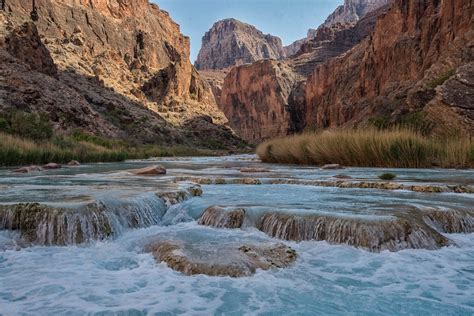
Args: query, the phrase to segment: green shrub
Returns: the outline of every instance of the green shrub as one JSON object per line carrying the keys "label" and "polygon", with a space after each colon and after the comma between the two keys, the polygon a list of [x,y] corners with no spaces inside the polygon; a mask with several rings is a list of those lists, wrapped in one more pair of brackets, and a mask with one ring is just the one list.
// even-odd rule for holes
{"label": "green shrub", "polygon": [[451,69],[439,77],[429,82],[427,85],[429,89],[434,89],[439,86],[443,84],[455,74],[455,69]]}
{"label": "green shrub", "polygon": [[397,176],[395,174],[391,173],[384,173],[379,176],[379,177],[381,180],[385,180],[389,181],[394,180]]}
{"label": "green shrub", "polygon": [[7,113],[3,113],[0,117],[0,131],[3,132],[17,135],[21,137],[36,140],[41,140],[50,139],[53,134],[53,129],[48,117],[48,116],[42,113],[29,113],[21,111],[12,111]]}

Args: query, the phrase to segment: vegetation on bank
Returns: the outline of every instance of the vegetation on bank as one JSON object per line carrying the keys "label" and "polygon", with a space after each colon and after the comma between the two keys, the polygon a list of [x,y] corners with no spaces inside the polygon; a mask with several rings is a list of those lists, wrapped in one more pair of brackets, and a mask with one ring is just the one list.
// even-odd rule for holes
{"label": "vegetation on bank", "polygon": [[455,168],[474,168],[474,142],[470,137],[464,136],[448,139],[442,139],[424,136],[417,132],[409,130],[377,130],[345,130],[307,133],[268,141],[260,145],[257,149],[257,154],[264,162],[275,163],[285,163],[314,165],[339,164],[347,166],[370,167],[428,168],[432,167]]}
{"label": "vegetation on bank", "polygon": [[184,156],[199,156],[216,155],[215,151],[204,149],[200,149],[184,146],[172,146],[168,147],[153,145],[132,146],[121,144],[121,141],[110,141],[106,139],[100,138],[100,142],[108,143],[106,142],[115,143],[112,145],[101,145],[91,141],[78,141],[72,136],[54,137],[50,140],[40,141],[35,141],[26,139],[11,135],[0,133],[0,166],[15,166],[35,164],[39,165],[51,162],[62,163],[66,163],[72,160],[76,160],[82,163],[105,162],[114,162],[123,161],[127,159],[145,159],[153,157]]}
{"label": "vegetation on bank", "polygon": [[379,176],[379,177],[381,180],[385,180],[389,181],[394,180],[397,176],[395,174],[391,173],[384,173]]}
{"label": "vegetation on bank", "polygon": [[133,145],[123,140],[112,139],[89,134],[78,130],[69,135],[54,135],[52,127],[47,117],[34,113],[29,113],[18,111],[0,114],[0,166],[14,166],[34,164],[45,164],[50,162],[61,163],[66,163],[72,160],[76,160],[83,163],[102,162],[114,162],[129,159],[146,159],[152,157],[179,156],[194,156],[215,155],[217,152],[207,149],[201,149],[188,146]]}

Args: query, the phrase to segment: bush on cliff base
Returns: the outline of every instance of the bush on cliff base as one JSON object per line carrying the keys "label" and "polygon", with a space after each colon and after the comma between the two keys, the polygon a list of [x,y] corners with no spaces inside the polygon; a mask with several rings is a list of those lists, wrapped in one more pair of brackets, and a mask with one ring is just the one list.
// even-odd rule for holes
{"label": "bush on cliff base", "polygon": [[277,163],[286,163],[316,165],[332,164],[339,164],[347,166],[374,167],[427,168],[431,167],[460,168],[467,168],[474,167],[474,144],[469,137],[458,137],[454,139],[440,139],[425,137],[415,132],[408,130],[340,130],[332,132],[316,132],[276,139],[265,142],[257,148],[257,154],[264,162]]}

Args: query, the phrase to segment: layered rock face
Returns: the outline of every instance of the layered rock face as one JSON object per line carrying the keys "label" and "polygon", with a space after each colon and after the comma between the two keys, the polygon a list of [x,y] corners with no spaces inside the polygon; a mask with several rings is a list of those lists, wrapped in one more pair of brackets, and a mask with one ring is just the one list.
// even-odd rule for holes
{"label": "layered rock face", "polygon": [[[344,4],[338,7],[326,20],[322,27],[331,27],[337,24],[354,24],[362,18],[368,13],[373,11],[391,2],[393,0],[345,0]],[[311,34],[311,30],[309,33]]]}
{"label": "layered rock face", "polygon": [[220,102],[221,108],[230,120],[230,124],[239,136],[249,141],[256,141],[282,135],[287,135],[293,128],[291,124],[292,120],[289,108],[289,99],[298,76],[286,63],[270,60],[263,60],[250,65],[233,68],[225,79]]}
{"label": "layered rock face", "polygon": [[323,24],[316,29],[309,29],[305,38],[298,40],[284,48],[286,52],[286,56],[289,57],[299,53],[301,48],[307,43],[315,39],[320,41],[322,33],[330,34],[342,30],[351,28],[368,14],[378,9],[391,3],[393,0],[345,0],[345,3],[337,8],[326,20]]}
{"label": "layered rock face", "polygon": [[204,36],[202,42],[202,46],[195,65],[198,70],[221,69],[254,62],[263,59],[274,59],[278,60],[285,57],[285,53],[280,38],[268,34],[264,34],[253,26],[234,19],[227,19],[215,23],[209,31]]}
{"label": "layered rock face", "polygon": [[431,1],[397,0],[390,11],[379,18],[376,28],[371,36],[343,57],[331,60],[317,68],[310,77],[307,83],[305,93],[305,126],[325,127],[347,126],[365,123],[369,117],[382,116],[393,122],[408,114],[419,112],[433,123],[438,132],[474,132],[474,116],[471,97],[474,80],[472,69],[474,60],[473,47],[474,32],[472,13],[472,4],[466,0],[453,2],[449,1]]}
{"label": "layered rock face", "polygon": [[272,61],[262,61],[252,64],[233,68],[225,79],[218,104],[228,118],[231,126],[239,136],[250,142],[257,143],[267,139],[286,135],[300,130],[304,127],[305,82],[316,66],[349,50],[370,34],[374,28],[378,15],[382,14],[387,9],[379,9],[368,15],[352,27],[346,27],[321,28],[317,36],[302,46],[299,53],[280,62]]}
{"label": "layered rock face", "polygon": [[193,121],[201,121],[203,116],[210,117],[217,131],[222,131],[231,141],[233,132],[221,125],[226,122],[224,115],[218,110],[210,87],[200,76],[189,62],[189,39],[181,34],[179,27],[168,14],[146,0],[133,1],[119,0],[58,0],[37,0],[39,19],[36,24],[22,24],[30,19],[31,0],[9,1],[5,12],[0,12],[0,51],[2,76],[0,80],[0,110],[18,109],[28,111],[43,112],[49,115],[57,131],[79,128],[95,133],[115,137],[132,138],[148,142],[182,143],[192,141],[195,135],[186,130],[185,125]]}

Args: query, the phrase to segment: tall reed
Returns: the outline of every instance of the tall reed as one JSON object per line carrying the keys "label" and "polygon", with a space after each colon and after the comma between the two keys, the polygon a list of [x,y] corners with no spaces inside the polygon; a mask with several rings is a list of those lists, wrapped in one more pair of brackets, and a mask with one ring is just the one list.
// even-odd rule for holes
{"label": "tall reed", "polygon": [[66,163],[72,160],[77,160],[84,163],[101,162],[109,162],[122,161],[126,159],[144,159],[152,157],[172,156],[209,155],[216,154],[213,151],[185,146],[169,146],[169,147],[153,145],[143,146],[128,146],[119,142],[103,145],[84,140],[78,140],[73,137],[66,137],[56,138],[52,140],[38,141],[29,140],[8,134],[0,133],[0,166],[14,166],[30,164],[43,164],[51,162],[62,163]]}
{"label": "tall reed", "polygon": [[424,168],[433,167],[456,168],[469,168],[474,167],[474,142],[467,136],[450,139],[441,139],[426,137],[414,131],[397,129],[399,130],[347,130],[329,131],[308,133],[271,140],[260,145],[257,149],[257,153],[263,162],[320,165],[333,163],[347,166],[374,167]]}

